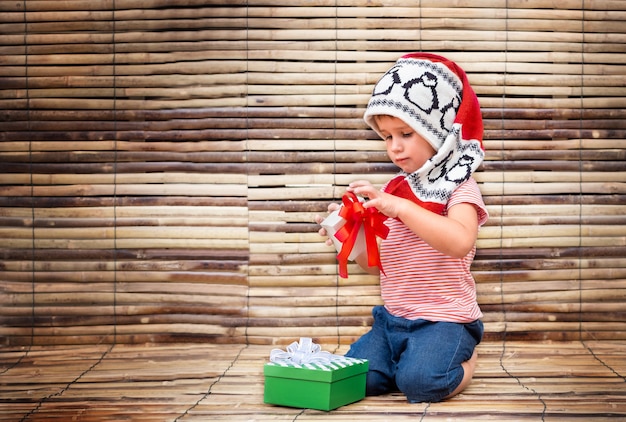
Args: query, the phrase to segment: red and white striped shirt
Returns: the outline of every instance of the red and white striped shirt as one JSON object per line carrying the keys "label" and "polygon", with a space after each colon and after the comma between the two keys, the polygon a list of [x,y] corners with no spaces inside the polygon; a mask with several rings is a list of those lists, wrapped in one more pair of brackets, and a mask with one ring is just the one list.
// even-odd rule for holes
{"label": "red and white striped shirt", "polygon": [[[381,263],[386,274],[381,273],[381,294],[386,308],[392,315],[412,320],[421,319],[433,321],[470,322],[483,316],[476,300],[476,283],[470,272],[470,267],[475,255],[476,246],[463,258],[455,258],[445,255],[434,249],[420,238],[398,219],[389,218],[386,222],[390,229],[388,236],[381,243],[380,249]],[[472,177],[454,191],[446,207],[446,211],[454,205],[461,203],[469,203],[475,205],[478,212],[479,227],[487,221],[488,214],[476,181]]]}

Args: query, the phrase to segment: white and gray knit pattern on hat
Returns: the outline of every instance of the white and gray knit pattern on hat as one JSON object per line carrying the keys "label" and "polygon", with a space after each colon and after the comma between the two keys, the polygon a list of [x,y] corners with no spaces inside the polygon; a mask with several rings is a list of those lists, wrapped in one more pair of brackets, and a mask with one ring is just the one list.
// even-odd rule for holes
{"label": "white and gray knit pattern on hat", "polygon": [[462,98],[463,88],[462,82],[457,75],[450,71],[447,66],[441,63],[409,58],[402,58],[380,78],[375,87],[364,116],[367,123],[380,135],[380,131],[374,119],[374,115],[389,115],[399,118],[408,124],[430,143],[436,151],[442,146],[452,128]]}

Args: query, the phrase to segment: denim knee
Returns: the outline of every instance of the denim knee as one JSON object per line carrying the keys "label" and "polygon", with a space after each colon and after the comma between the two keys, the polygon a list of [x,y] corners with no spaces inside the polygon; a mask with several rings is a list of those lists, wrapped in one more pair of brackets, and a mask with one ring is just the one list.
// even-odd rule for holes
{"label": "denim knee", "polygon": [[461,363],[469,359],[475,347],[481,340],[483,329],[482,323],[478,320],[467,324],[440,322],[433,322],[422,320],[408,320],[390,315],[381,305],[373,309],[374,323],[370,331],[357,340],[351,347],[346,356],[368,359],[369,363],[366,385],[366,395],[377,395],[400,390],[410,402],[437,402],[442,400],[454,391],[462,380],[464,373]]}
{"label": "denim knee", "polygon": [[398,359],[395,374],[395,382],[400,391],[404,393],[410,402],[437,402],[442,400],[453,392],[462,381],[464,374],[462,363],[470,358],[476,345],[482,336],[482,322],[476,321],[466,324],[462,324],[442,322],[412,321],[406,324],[411,328],[410,333],[400,334],[399,339],[405,339],[404,348]]}
{"label": "denim knee", "polygon": [[408,401],[412,403],[429,402],[439,402],[449,395],[461,382],[464,372],[462,367],[453,368],[449,371],[442,371],[435,368],[426,368],[428,362],[424,365],[403,367],[398,368],[395,381],[398,389],[406,396]]}
{"label": "denim knee", "polygon": [[376,370],[368,370],[366,377],[366,396],[375,396],[379,395],[386,394],[397,389],[393,380],[388,375],[383,373]]}
{"label": "denim knee", "polygon": [[366,394],[369,396],[384,394],[393,391],[397,391],[394,379],[395,366],[393,360],[391,359],[389,346],[385,328],[386,325],[382,306],[378,306],[373,309],[374,323],[370,331],[359,338],[356,342],[352,344],[346,356],[369,360],[369,370],[366,377]]}

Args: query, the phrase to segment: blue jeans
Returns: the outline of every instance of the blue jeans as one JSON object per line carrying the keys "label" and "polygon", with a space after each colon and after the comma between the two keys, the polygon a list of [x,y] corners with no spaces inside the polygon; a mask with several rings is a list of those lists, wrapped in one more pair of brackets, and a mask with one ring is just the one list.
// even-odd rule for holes
{"label": "blue jeans", "polygon": [[352,345],[346,356],[369,359],[369,369],[366,379],[366,395],[379,395],[398,390],[404,393],[410,402],[438,402],[450,394],[461,383],[464,373],[461,363],[470,359],[476,346],[480,341],[484,332],[483,323],[479,320],[465,324],[446,322],[433,322],[420,319],[416,320],[409,320],[391,315],[382,305],[373,308],[374,322],[372,328]]}

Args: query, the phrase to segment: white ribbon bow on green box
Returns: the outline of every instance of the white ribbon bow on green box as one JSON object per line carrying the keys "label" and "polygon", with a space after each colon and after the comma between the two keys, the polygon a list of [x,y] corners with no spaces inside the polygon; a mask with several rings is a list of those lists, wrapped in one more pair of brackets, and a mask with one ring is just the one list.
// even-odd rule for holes
{"label": "white ribbon bow on green box", "polygon": [[329,365],[332,363],[337,363],[348,360],[343,356],[332,354],[326,351],[322,351],[320,345],[313,343],[312,339],[307,337],[302,337],[299,342],[294,342],[287,346],[286,351],[279,349],[273,349],[270,353],[270,362],[286,365],[292,364],[297,366],[310,364],[325,365]]}

